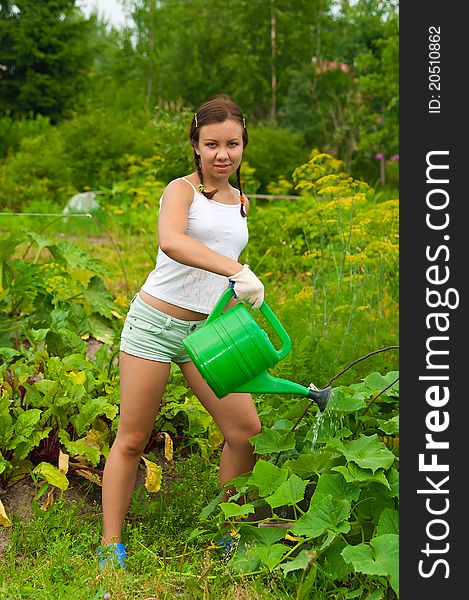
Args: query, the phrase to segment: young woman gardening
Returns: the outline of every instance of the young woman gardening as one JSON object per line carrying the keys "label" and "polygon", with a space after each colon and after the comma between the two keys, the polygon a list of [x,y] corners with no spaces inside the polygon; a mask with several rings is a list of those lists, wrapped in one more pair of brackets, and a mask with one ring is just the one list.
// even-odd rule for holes
{"label": "young woman gardening", "polygon": [[[130,503],[141,456],[151,434],[170,371],[171,362],[177,363],[193,392],[217,423],[224,437],[219,476],[222,488],[227,481],[252,469],[255,463],[250,437],[260,432],[260,422],[250,394],[236,392],[219,400],[203,379],[185,351],[182,341],[189,333],[203,326],[206,318],[224,290],[231,284],[236,298],[258,310],[264,299],[264,286],[247,265],[242,265],[238,259],[248,240],[247,214],[248,202],[242,191],[240,176],[242,156],[249,139],[240,107],[223,95],[201,105],[191,121],[190,138],[194,153],[195,171],[168,184],[161,198],[158,225],[159,248],[155,267],[132,302],[122,331],[120,351],[120,416],[117,434],[105,464],[102,489],[103,533],[99,552],[101,566],[109,560],[125,568],[126,550],[121,540],[121,531]],[[231,186],[228,180],[236,172],[238,189]]]}

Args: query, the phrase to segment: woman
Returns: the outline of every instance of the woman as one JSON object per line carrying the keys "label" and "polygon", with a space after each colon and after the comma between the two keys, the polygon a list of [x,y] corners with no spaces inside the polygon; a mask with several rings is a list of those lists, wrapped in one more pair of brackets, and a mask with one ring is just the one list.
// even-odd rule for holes
{"label": "woman", "polygon": [[[190,129],[190,138],[194,153],[195,171],[168,184],[161,199],[158,226],[159,248],[155,267],[132,302],[121,336],[120,371],[120,417],[118,431],[105,465],[102,490],[103,520],[102,546],[98,550],[101,567],[108,559],[125,568],[126,549],[121,540],[121,529],[131,501],[139,461],[151,434],[170,371],[171,362],[178,364],[192,390],[217,423],[225,439],[220,462],[220,481],[222,486],[231,479],[251,470],[256,462],[249,438],[260,432],[260,422],[250,393],[237,393],[218,399],[203,379],[183,347],[182,340],[191,332],[203,326],[205,319],[226,287],[232,285],[235,298],[247,302],[256,310],[263,303],[264,286],[247,265],[242,265],[238,259],[248,240],[247,218],[248,202],[242,191],[240,177],[242,156],[248,140],[244,117],[239,107],[224,95],[204,103],[193,117]],[[236,172],[239,190],[231,186],[228,180]]]}

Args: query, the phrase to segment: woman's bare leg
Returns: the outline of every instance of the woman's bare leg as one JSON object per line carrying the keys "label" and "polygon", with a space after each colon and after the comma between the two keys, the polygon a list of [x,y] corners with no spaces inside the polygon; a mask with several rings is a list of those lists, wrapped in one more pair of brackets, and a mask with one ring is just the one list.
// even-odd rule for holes
{"label": "woman's bare leg", "polygon": [[[186,362],[179,365],[189,385],[202,404],[215,420],[225,439],[220,465],[220,482],[222,486],[231,479],[249,471],[254,467],[256,460],[253,447],[248,439],[261,431],[261,425],[251,394],[245,393],[232,393],[221,399],[217,398],[214,393],[202,377],[192,362]],[[230,495],[228,489],[225,499]]]}
{"label": "woman's bare leg", "polygon": [[121,352],[120,357],[120,416],[117,434],[106,461],[103,477],[102,490],[103,525],[102,544],[120,543],[121,539],[121,532],[125,517],[129,507],[134,488],[139,461],[154,427],[155,419],[168,378],[171,364],[143,359]]}

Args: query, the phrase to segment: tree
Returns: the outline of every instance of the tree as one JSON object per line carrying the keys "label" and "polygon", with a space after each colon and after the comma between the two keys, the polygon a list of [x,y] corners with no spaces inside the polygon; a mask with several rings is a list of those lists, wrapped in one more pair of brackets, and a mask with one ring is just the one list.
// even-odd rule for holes
{"label": "tree", "polygon": [[308,143],[344,160],[348,169],[360,165],[360,176],[369,177],[363,158],[375,166],[373,157],[377,152],[388,156],[398,154],[398,95],[398,16],[396,3],[388,0],[359,0],[352,5],[347,1],[342,2],[339,12],[322,19],[318,48],[312,62],[293,73],[285,102],[279,116],[281,125],[303,132]]}
{"label": "tree", "polygon": [[92,21],[86,19],[75,5],[75,0],[48,0],[40,2],[33,0],[3,0],[0,5],[0,45],[2,52],[0,63],[4,66],[0,77],[0,113],[20,116],[39,113],[49,117],[53,123],[66,115],[77,102],[86,83],[87,72],[92,60],[92,46],[87,42],[92,29]]}
{"label": "tree", "polygon": [[140,67],[142,85],[152,93],[146,96],[149,105],[164,101],[174,101],[181,97],[188,106],[196,106],[214,94],[224,92],[232,96],[253,120],[276,118],[287,93],[292,73],[303,65],[310,63],[316,44],[320,15],[330,5],[330,0],[296,0],[293,4],[288,0],[228,0],[220,5],[201,0],[182,2],[178,0],[126,0],[124,4],[133,22],[136,60]]}

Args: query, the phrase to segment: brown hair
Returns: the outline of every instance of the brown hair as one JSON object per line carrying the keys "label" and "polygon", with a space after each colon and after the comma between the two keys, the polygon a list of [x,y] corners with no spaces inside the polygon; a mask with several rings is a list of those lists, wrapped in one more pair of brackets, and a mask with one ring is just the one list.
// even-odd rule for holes
{"label": "brown hair", "polygon": [[[243,128],[242,136],[243,144],[243,149],[248,145],[248,135],[243,114],[239,106],[226,95],[217,95],[212,99],[202,104],[197,110],[191,122],[189,135],[194,151],[194,162],[199,177],[200,183],[203,189],[203,175],[200,162],[200,156],[196,153],[195,146],[199,142],[200,128],[204,125],[215,123],[221,123],[229,119],[233,120],[241,124]],[[244,208],[244,196],[241,183],[241,165],[238,166],[236,173],[241,202],[241,213],[245,218],[246,214]],[[210,200],[218,190],[216,189],[209,192],[204,190],[200,192]]]}

